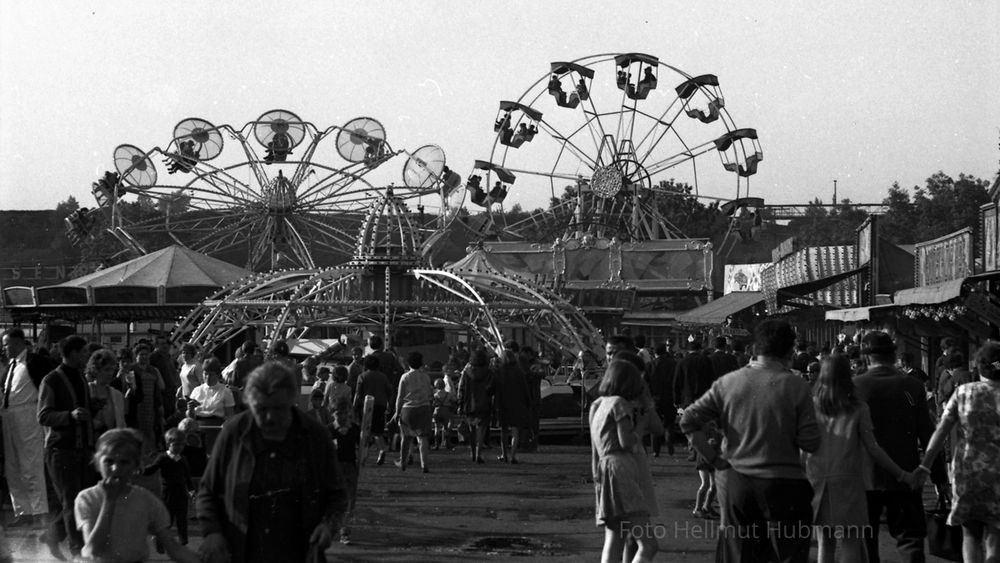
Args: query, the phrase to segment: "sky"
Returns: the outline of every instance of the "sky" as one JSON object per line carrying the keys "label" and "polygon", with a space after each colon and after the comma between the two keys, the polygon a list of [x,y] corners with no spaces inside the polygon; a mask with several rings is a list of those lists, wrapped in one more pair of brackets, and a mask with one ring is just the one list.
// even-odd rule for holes
{"label": "sky", "polygon": [[[830,200],[835,179],[840,198],[878,203],[894,182],[912,188],[937,171],[992,180],[1000,167],[1000,3],[994,1],[776,2],[643,2],[621,3],[549,0],[542,2],[168,2],[154,1],[0,2],[0,209],[49,209],[70,195],[92,207],[91,183],[113,166],[112,151],[123,142],[147,149],[168,146],[175,123],[190,116],[238,128],[271,109],[287,109],[322,128],[365,115],[382,121],[392,148],[413,150],[428,143],[443,147],[450,167],[467,177],[475,159],[491,159],[496,137],[491,125],[500,99],[517,99],[546,77],[549,63],[607,53],[642,52],[692,75],[717,74],[734,124],[757,129],[764,157],[749,189],[769,203],[805,203],[817,197]],[[507,200],[532,208],[546,203],[549,192],[521,179]],[[519,166],[545,170],[552,155],[531,145],[516,152]],[[732,187],[703,180],[699,194],[732,198]],[[676,84],[667,82],[647,103],[658,113]],[[708,154],[702,169],[719,168],[719,158]],[[402,166],[390,163],[394,179]]]}

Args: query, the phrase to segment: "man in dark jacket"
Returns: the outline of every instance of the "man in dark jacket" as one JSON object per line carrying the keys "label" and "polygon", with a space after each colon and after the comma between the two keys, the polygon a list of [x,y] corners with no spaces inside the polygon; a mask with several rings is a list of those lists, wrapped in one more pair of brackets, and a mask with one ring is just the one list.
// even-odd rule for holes
{"label": "man in dark jacket", "polygon": [[801,340],[796,343],[796,351],[792,363],[792,369],[804,374],[807,372],[808,365],[816,360],[816,358],[808,353],[808,343]]}
{"label": "man in dark jacket", "polygon": [[657,411],[664,423],[666,430],[665,436],[654,435],[652,445],[654,457],[659,457],[663,442],[666,441],[668,454],[672,455],[674,451],[671,439],[671,432],[676,417],[674,404],[673,385],[673,380],[676,369],[676,361],[668,351],[666,345],[662,344],[655,347],[652,367],[648,372],[648,384],[656,406]]}
{"label": "man in dark jacket", "polygon": [[91,482],[90,463],[93,452],[94,439],[88,389],[83,372],[87,362],[87,340],[74,334],[60,341],[61,365],[44,377],[40,386],[37,415],[39,423],[50,430],[45,442],[46,465],[61,508],[40,539],[58,560],[63,558],[57,544],[68,537],[70,552],[78,557],[84,543],[82,535],[77,527],[74,515],[74,504],[77,494]]}
{"label": "man in dark jacket", "polygon": [[[920,451],[925,448],[935,428],[929,414],[923,385],[918,379],[904,374],[894,367],[896,347],[889,335],[882,332],[872,332],[864,336],[862,352],[868,364],[868,371],[854,379],[859,397],[867,402],[870,409],[876,441],[895,463],[905,471],[913,471],[921,464]],[[865,538],[869,563],[879,563],[878,533],[881,516],[885,509],[889,531],[897,541],[897,549],[905,563],[925,561],[924,548],[926,525],[921,491],[911,489],[881,468],[876,466],[874,470],[874,490],[867,492],[869,521],[873,531]],[[948,481],[940,455],[932,466],[931,476],[934,483],[945,486]]]}
{"label": "man in dark jacket", "polygon": [[736,357],[729,352],[727,338],[720,336],[715,339],[715,349],[710,358],[716,379],[732,371],[736,371],[739,367]]}
{"label": "man in dark jacket", "polygon": [[674,377],[673,386],[674,401],[680,406],[685,408],[696,400],[709,389],[716,378],[715,372],[710,359],[703,354],[700,342],[695,339],[691,344],[687,355],[678,363]]}

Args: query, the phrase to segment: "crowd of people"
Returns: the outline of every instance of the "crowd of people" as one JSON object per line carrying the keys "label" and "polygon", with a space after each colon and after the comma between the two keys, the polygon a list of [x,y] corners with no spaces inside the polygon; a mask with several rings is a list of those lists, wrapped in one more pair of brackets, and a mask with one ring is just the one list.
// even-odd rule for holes
{"label": "crowd of people", "polygon": [[[651,362],[642,340],[616,336],[608,340],[608,363],[590,412],[597,524],[606,530],[602,561],[648,561],[658,552],[657,540],[648,527],[658,514],[647,457],[661,452],[652,418],[662,418],[666,435],[676,409],[680,430],[688,437],[694,463],[702,478],[694,508],[696,518],[714,518],[711,498],[718,495],[720,518],[716,561],[809,561],[810,543],[816,541],[820,563],[833,562],[839,549],[845,561],[880,562],[878,543],[881,523],[885,521],[903,562],[924,562],[927,531],[922,491],[928,477],[934,483],[940,506],[951,506],[947,525],[962,526],[964,562],[996,561],[1000,554],[1000,343],[989,341],[978,350],[973,371],[951,338],[942,339],[943,357],[930,377],[921,373],[909,354],[897,355],[896,342],[885,332],[868,332],[858,342],[844,341],[819,352],[800,340],[787,321],[767,320],[757,325],[750,355],[720,337],[711,352],[693,342],[679,359],[666,344],[655,347]],[[951,483],[945,469],[946,457],[951,462]]]}
{"label": "crowd of people", "polygon": [[[369,339],[369,353],[354,347],[349,365],[323,364],[314,356],[295,363],[285,342],[275,342],[267,355],[251,340],[242,344],[228,365],[186,343],[175,353],[164,336],[115,351],[70,335],[53,349],[31,346],[22,330],[14,327],[2,336],[5,371],[2,418],[4,474],[15,514],[7,526],[42,529],[39,539],[54,558],[87,557],[99,560],[143,560],[148,556],[146,540],[153,535],[157,549],[180,561],[300,560],[327,547],[335,539],[348,544],[360,463],[369,450],[360,433],[366,396],[372,396],[370,437],[378,452],[376,465],[383,465],[387,451],[399,451],[394,465],[404,471],[412,461],[411,444],[416,443],[422,472],[430,472],[430,451],[467,442],[473,463],[484,463],[481,453],[492,420],[501,423],[499,461],[516,464],[524,432],[536,441],[540,378],[534,351],[509,340],[499,354],[457,346],[446,364],[429,373],[419,351],[408,354],[403,365],[376,334]],[[204,538],[197,555],[186,549],[191,504]],[[302,385],[312,385],[309,408],[296,408]],[[159,475],[159,498],[146,488],[157,489],[140,476]]]}
{"label": "crowd of people", "polygon": [[[350,364],[338,365],[313,357],[294,362],[284,341],[273,343],[267,354],[253,342],[244,342],[228,365],[186,343],[176,354],[163,336],[115,351],[70,335],[54,351],[32,347],[19,328],[3,333],[5,375],[2,414],[4,474],[15,516],[7,525],[42,529],[39,539],[56,559],[81,556],[102,560],[145,560],[151,535],[158,550],[179,561],[316,561],[334,540],[349,543],[359,472],[371,443],[377,451],[375,466],[384,465],[389,452],[399,452],[391,464],[404,472],[417,459],[422,473],[432,471],[433,451],[466,445],[472,466],[486,463],[484,451],[496,446],[498,463],[518,464],[520,455],[537,445],[543,369],[534,350],[510,340],[497,350],[456,346],[447,361],[428,369],[420,351],[397,357],[377,335],[350,351]],[[597,524],[606,530],[602,560],[651,560],[658,550],[656,535],[641,532],[659,516],[649,458],[673,454],[682,434],[687,435],[688,459],[700,478],[693,505],[693,517],[719,520],[719,561],[807,561],[811,541],[819,545],[819,560],[879,561],[878,533],[884,519],[904,561],[923,561],[926,530],[922,491],[928,477],[935,484],[940,505],[951,505],[949,524],[964,527],[966,562],[1000,556],[1000,343],[989,342],[979,350],[972,370],[953,340],[942,340],[942,358],[928,376],[884,333],[876,332],[817,351],[799,339],[786,322],[768,320],[757,325],[751,350],[718,337],[707,350],[694,338],[681,353],[669,342],[648,346],[643,337],[609,336],[589,416]],[[197,554],[187,548],[192,505],[203,538]],[[296,406],[303,386],[311,386],[308,409]],[[142,480],[157,474],[159,488]],[[370,420],[365,439],[361,422]]]}

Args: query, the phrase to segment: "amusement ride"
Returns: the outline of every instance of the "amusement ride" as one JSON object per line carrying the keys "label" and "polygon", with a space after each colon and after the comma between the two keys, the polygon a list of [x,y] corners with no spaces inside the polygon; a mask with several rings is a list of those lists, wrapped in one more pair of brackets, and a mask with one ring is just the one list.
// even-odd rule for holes
{"label": "amusement ride", "polygon": [[[404,157],[400,183],[392,192],[413,208],[413,222],[429,243],[434,232],[444,232],[463,204],[465,191],[457,174],[448,169],[443,149],[430,144],[411,151],[392,149],[381,122],[369,117],[354,118],[341,126],[318,127],[287,110],[270,110],[244,126],[216,125],[198,117],[179,121],[165,146],[144,150],[126,143],[113,150],[116,173],[108,173],[92,187],[99,208],[82,211],[70,218],[68,232],[72,240],[85,241],[103,229],[134,255],[145,254],[148,246],[177,244],[260,271],[286,267],[311,268],[348,259],[353,253],[358,230],[372,201],[384,190],[368,181],[372,172],[398,156]],[[139,201],[157,209],[144,215],[127,217],[121,210],[125,201]]]}
{"label": "amusement ride", "polygon": [[[515,99],[500,101],[493,122],[494,141],[489,158],[475,161],[466,181],[447,166],[444,150],[429,144],[410,151],[391,148],[381,122],[366,116],[323,129],[287,110],[272,110],[238,128],[192,117],[178,122],[166,144],[146,150],[125,143],[114,150],[115,170],[93,185],[99,208],[70,216],[68,233],[83,245],[99,231],[111,236],[132,254],[144,254],[149,245],[179,244],[259,272],[218,292],[179,324],[173,337],[215,347],[252,327],[267,340],[306,337],[311,329],[361,327],[386,333],[434,325],[467,330],[497,350],[505,327],[526,327],[537,338],[571,354],[602,349],[604,339],[590,319],[594,311],[628,310],[621,295],[712,292],[712,243],[688,237],[662,215],[657,198],[666,195],[724,198],[725,185],[736,202],[749,200],[751,179],[763,157],[755,129],[738,127],[727,110],[716,75],[691,75],[644,53],[596,55],[568,62],[552,62],[543,76]],[[443,268],[432,267],[427,256],[438,242],[456,229],[478,240],[465,259]],[[503,209],[511,190],[550,198],[551,206],[515,221]],[[402,161],[401,184],[375,186],[372,172],[398,156]],[[156,208],[157,213],[122,213],[127,202]],[[610,294],[616,307],[593,297]],[[677,193],[679,184],[694,191]]]}

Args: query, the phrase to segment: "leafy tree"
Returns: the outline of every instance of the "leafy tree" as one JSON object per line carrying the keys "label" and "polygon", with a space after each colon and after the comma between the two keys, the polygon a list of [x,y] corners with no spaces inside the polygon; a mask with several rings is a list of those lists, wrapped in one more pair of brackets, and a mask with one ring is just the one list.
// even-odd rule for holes
{"label": "leafy tree", "polygon": [[55,211],[55,218],[57,222],[61,224],[63,220],[75,211],[80,209],[79,203],[73,195],[69,195],[67,199],[57,204]]}
{"label": "leafy tree", "polygon": [[934,239],[976,224],[980,206],[989,201],[989,182],[966,174],[960,174],[957,180],[939,171],[927,179],[924,187],[913,187],[914,194],[912,199],[907,191],[894,184],[883,202],[889,209],[883,220],[883,234],[891,241],[897,244],[911,244]]}
{"label": "leafy tree", "polygon": [[185,194],[183,189],[179,189],[160,199],[156,204],[156,209],[162,214],[168,216],[175,216],[184,213],[188,208],[190,203],[191,197]]}

